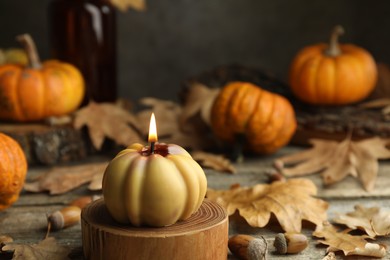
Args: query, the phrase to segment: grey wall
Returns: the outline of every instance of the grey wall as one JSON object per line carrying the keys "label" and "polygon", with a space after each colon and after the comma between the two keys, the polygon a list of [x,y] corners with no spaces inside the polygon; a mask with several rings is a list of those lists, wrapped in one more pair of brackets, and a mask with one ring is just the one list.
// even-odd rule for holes
{"label": "grey wall", "polygon": [[[134,100],[146,96],[154,96],[167,99],[176,99],[182,80],[188,77],[219,65],[228,64],[233,62],[269,70],[282,79],[286,79],[289,64],[296,52],[303,46],[327,40],[329,32],[334,25],[340,24],[345,27],[346,33],[341,42],[352,42],[365,48],[371,52],[377,61],[390,63],[390,1],[384,0],[319,0],[315,1],[303,0],[173,0],[169,1],[155,0],[147,0],[148,11],[139,13],[133,10],[118,14],[119,95]],[[42,58],[49,58],[47,32],[46,9],[49,0],[0,0],[0,47],[15,46],[14,38],[17,34],[28,32],[36,39]]]}

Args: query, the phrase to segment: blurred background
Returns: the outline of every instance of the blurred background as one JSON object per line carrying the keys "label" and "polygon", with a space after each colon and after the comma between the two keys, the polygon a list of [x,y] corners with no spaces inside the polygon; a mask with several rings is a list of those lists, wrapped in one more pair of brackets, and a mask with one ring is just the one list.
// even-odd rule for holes
{"label": "blurred background", "polygon": [[[261,0],[175,0],[168,1],[147,0],[147,11],[140,12],[130,9],[126,12],[117,12],[118,96],[134,100],[147,96],[176,100],[182,80],[218,66],[235,63],[265,70],[283,80],[287,79],[289,64],[298,50],[307,45],[327,41],[334,25],[339,24],[345,28],[346,33],[339,41],[353,43],[367,49],[378,62],[390,63],[390,1],[382,0],[371,1],[367,0],[320,0],[314,1],[294,0],[290,1],[278,0],[269,1]],[[22,33],[30,33],[35,40],[42,59],[51,58],[48,31],[47,6],[51,0],[30,1],[22,0],[0,0],[0,49],[18,46],[15,40],[15,36]]]}

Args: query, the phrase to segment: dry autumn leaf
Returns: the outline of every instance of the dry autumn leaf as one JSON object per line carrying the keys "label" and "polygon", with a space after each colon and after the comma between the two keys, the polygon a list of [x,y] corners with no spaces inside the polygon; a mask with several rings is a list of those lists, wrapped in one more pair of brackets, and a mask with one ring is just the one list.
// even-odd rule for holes
{"label": "dry autumn leaf", "polygon": [[390,234],[390,212],[381,211],[379,207],[374,207],[366,208],[361,205],[355,205],[355,211],[342,215],[337,216],[334,220],[336,223],[345,225],[352,229],[359,229],[364,231],[371,237],[382,236],[386,236]]}
{"label": "dry autumn leaf", "polygon": [[[386,147],[390,140],[375,137],[359,141],[352,141],[349,137],[340,142],[325,140],[313,139],[309,142],[314,146],[304,151],[278,158],[275,162],[275,166],[285,175],[290,177],[307,175],[320,172],[322,176],[325,185],[329,185],[340,181],[349,175],[359,178],[365,190],[369,191],[374,188],[379,166],[377,160],[390,158],[390,151]],[[285,165],[292,165],[286,169]]]}
{"label": "dry autumn leaf", "polygon": [[302,225],[302,220],[307,220],[317,225],[321,225],[327,218],[326,211],[328,207],[328,203],[320,199],[312,198],[318,193],[314,183],[307,179],[293,179],[285,182],[277,181],[270,184],[258,184],[252,187],[243,187],[233,188],[229,190],[218,190],[208,189],[207,196],[209,199],[214,201],[226,208],[228,215],[232,215],[237,209],[242,217],[245,218],[249,225],[256,227],[264,227],[269,221],[272,213],[275,215],[282,228],[287,232],[300,233]]}
{"label": "dry autumn leaf", "polygon": [[236,169],[234,166],[228,159],[221,155],[218,155],[201,151],[193,151],[195,152],[191,152],[191,155],[195,161],[199,162],[200,165],[204,167],[213,169],[217,171],[232,173],[236,173]]}
{"label": "dry autumn leaf", "polygon": [[12,259],[19,259],[40,260],[44,259],[57,260],[62,260],[69,259],[68,255],[71,251],[70,248],[65,247],[58,244],[54,237],[48,237],[41,241],[37,244],[30,245],[24,244],[8,244],[3,246],[2,250],[7,251],[11,250],[15,252]]}
{"label": "dry autumn leaf", "polygon": [[219,88],[210,88],[200,83],[196,82],[190,85],[183,108],[180,120],[183,124],[191,117],[199,113],[202,119],[206,124],[210,126],[211,122],[210,115],[211,117],[211,111],[212,105],[220,90]]}
{"label": "dry autumn leaf", "polygon": [[36,192],[49,191],[51,195],[53,195],[65,193],[82,185],[90,182],[94,179],[96,175],[102,175],[109,162],[100,162],[98,163],[90,163],[81,165],[71,166],[55,167],[50,170],[42,175],[36,180],[33,182],[25,183],[24,190],[31,192]]}
{"label": "dry autumn leaf", "polygon": [[171,101],[158,99],[150,97],[146,97],[139,101],[140,104],[147,107],[136,114],[138,124],[136,126],[143,136],[147,136],[149,130],[149,126],[151,114],[153,112],[156,118],[157,130],[159,139],[163,139],[164,137],[172,135],[174,133],[179,131],[178,118],[181,112],[181,109],[179,105]]}
{"label": "dry autumn leaf", "polygon": [[329,252],[343,251],[344,255],[348,256],[351,255],[356,255],[376,257],[384,257],[386,254],[386,246],[378,244],[370,243],[365,240],[366,236],[353,236],[348,233],[349,229],[343,232],[339,232],[335,227],[328,223],[325,223],[321,226],[317,226],[317,229],[313,233],[313,235],[319,238],[324,238],[325,240],[318,241],[321,243],[329,246],[327,250]]}
{"label": "dry autumn leaf", "polygon": [[145,10],[146,7],[145,0],[110,0],[111,4],[120,10],[120,11],[124,11],[123,12],[128,10],[128,8],[133,8],[138,11],[142,11]]}
{"label": "dry autumn leaf", "polygon": [[204,133],[199,131],[196,127],[190,125],[186,127],[181,124],[180,119],[182,111],[181,107],[177,104],[171,101],[162,100],[149,97],[140,100],[140,104],[149,108],[143,109],[137,115],[138,124],[137,125],[139,132],[146,136],[148,132],[151,112],[154,112],[156,117],[157,130],[158,134],[159,142],[172,143],[179,144],[184,147],[196,150],[202,149],[208,147],[213,143],[208,139],[207,139]]}
{"label": "dry autumn leaf", "polygon": [[94,147],[98,150],[100,150],[102,146],[105,136],[113,140],[120,145],[127,146],[133,143],[142,141],[138,133],[129,124],[134,126],[137,125],[137,120],[135,116],[115,104],[107,103],[96,103],[91,101],[87,106],[82,108],[76,112],[73,125],[77,130],[87,125],[90,138]]}

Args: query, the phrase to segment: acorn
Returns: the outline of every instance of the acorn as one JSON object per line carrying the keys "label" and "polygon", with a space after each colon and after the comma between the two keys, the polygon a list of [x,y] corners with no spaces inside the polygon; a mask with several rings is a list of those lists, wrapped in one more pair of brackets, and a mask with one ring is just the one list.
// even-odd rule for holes
{"label": "acorn", "polygon": [[75,206],[69,206],[64,208],[63,208],[52,213],[47,217],[48,223],[48,224],[52,230],[59,230],[69,226],[76,225],[74,224],[80,223],[79,222],[81,218],[81,210],[79,207]]}
{"label": "acorn", "polygon": [[87,205],[93,201],[94,201],[101,198],[101,196],[97,195],[91,195],[93,196],[87,195],[89,196],[82,196],[78,198],[77,198],[69,203],[70,206],[76,206],[82,209]]}
{"label": "acorn", "polygon": [[228,243],[228,247],[232,254],[241,259],[256,260],[265,260],[267,252],[268,246],[266,241],[262,236],[261,239],[257,238],[247,235],[240,235],[242,234],[230,237]]}
{"label": "acorn", "polygon": [[304,250],[308,245],[308,240],[306,236],[302,234],[298,233],[280,233],[276,235],[274,242],[274,246],[278,254],[295,254],[300,252]]}

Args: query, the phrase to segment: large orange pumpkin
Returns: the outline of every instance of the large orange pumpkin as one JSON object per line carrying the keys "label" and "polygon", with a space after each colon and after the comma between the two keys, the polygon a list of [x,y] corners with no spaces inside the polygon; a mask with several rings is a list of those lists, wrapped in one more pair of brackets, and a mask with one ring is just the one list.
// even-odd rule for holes
{"label": "large orange pumpkin", "polygon": [[81,102],[84,95],[84,81],[82,76],[78,69],[70,64],[54,60],[47,61],[41,64],[37,55],[34,43],[29,35],[22,35],[19,39],[25,43],[30,62],[29,66],[25,67],[21,65],[11,64],[7,64],[0,66],[0,119],[16,121],[31,121],[40,120],[50,116],[59,116],[67,114],[77,109]]}
{"label": "large orange pumpkin", "polygon": [[18,143],[10,137],[4,134],[0,133],[0,211],[10,206],[19,198],[19,194],[24,184],[27,171],[27,164],[26,159],[24,153]]}
{"label": "large orange pumpkin", "polygon": [[231,82],[222,88],[213,105],[211,113],[211,125],[215,134],[221,139],[231,143],[237,142],[239,137],[244,137],[246,144],[251,151],[265,154],[272,153],[288,143],[295,131],[297,126],[294,109],[288,100],[280,95],[269,92],[253,84],[246,82]]}
{"label": "large orange pumpkin", "polygon": [[367,97],[374,88],[377,78],[377,71],[375,62],[371,54],[362,48],[352,44],[338,44],[338,36],[343,33],[342,27],[336,26],[332,34],[329,45],[322,43],[305,47],[295,57],[290,67],[289,78],[289,82],[293,93],[300,99],[305,102],[317,105],[340,105],[352,103],[359,101]]}

